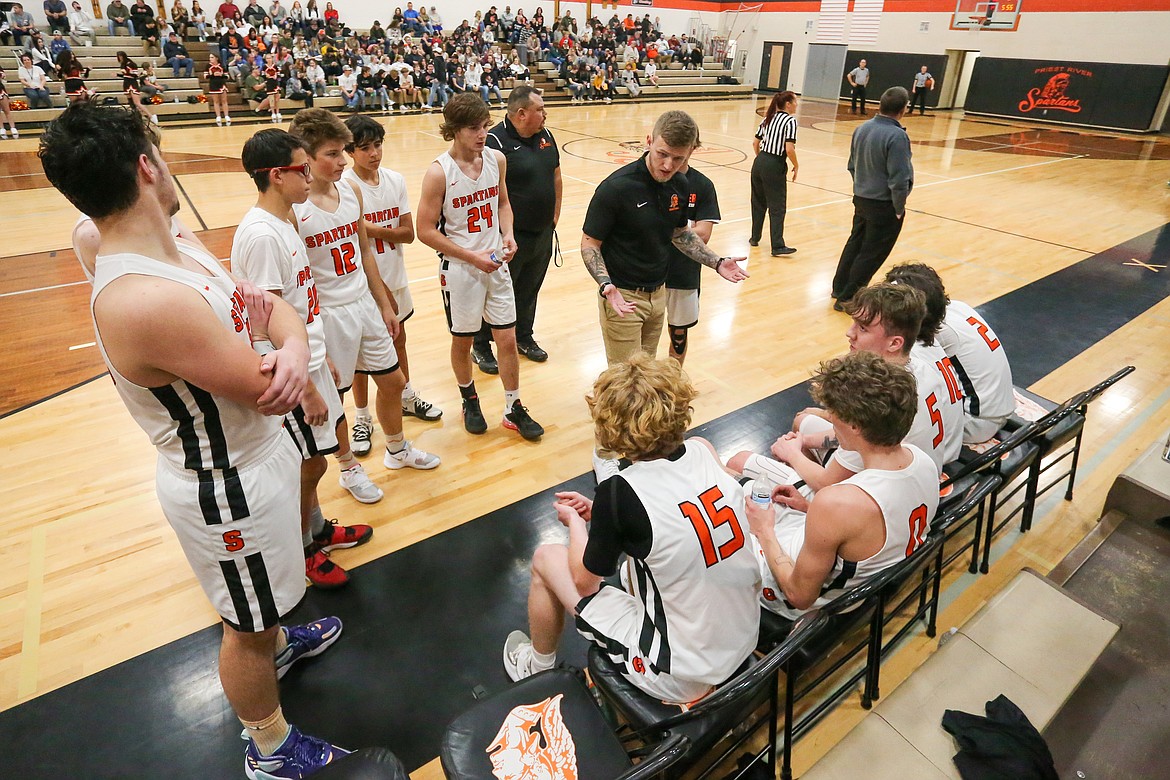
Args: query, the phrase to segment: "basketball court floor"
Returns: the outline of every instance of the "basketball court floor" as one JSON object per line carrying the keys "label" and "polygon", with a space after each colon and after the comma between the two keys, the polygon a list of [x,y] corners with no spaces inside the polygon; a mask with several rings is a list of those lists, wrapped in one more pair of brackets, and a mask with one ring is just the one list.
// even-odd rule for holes
{"label": "basketball court floor", "polygon": [[[121,405],[94,349],[86,285],[68,243],[76,212],[44,181],[33,137],[0,143],[0,316],[6,350],[0,385],[0,501],[7,510],[7,543],[0,548],[0,735],[0,764],[15,777],[240,777],[243,746],[214,672],[220,629],[153,497],[154,452]],[[379,505],[358,505],[336,483],[336,465],[321,486],[326,516],[376,527],[372,543],[334,556],[354,577],[342,592],[310,592],[293,619],[331,612],[345,620],[345,636],[329,653],[288,675],[281,687],[289,720],[347,747],[380,744],[397,751],[417,778],[442,777],[435,758],[444,725],[473,701],[473,689],[496,690],[508,682],[498,658],[506,633],[524,624],[528,558],[536,544],[565,537],[549,506],[554,487],[591,490],[591,426],[583,397],[605,364],[596,313],[596,291],[576,251],[593,187],[618,166],[636,158],[662,103],[550,108],[548,123],[561,148],[565,198],[559,230],[563,264],[551,268],[540,302],[536,336],[552,357],[542,365],[522,360],[522,398],[548,433],[535,444],[493,425],[483,437],[462,431],[433,252],[417,243],[405,250],[417,312],[408,324],[413,385],[447,413],[439,424],[407,419],[407,436],[444,459],[436,472],[390,473],[372,456],[366,468],[387,494]],[[1029,535],[1008,528],[997,540],[990,574],[949,573],[940,626],[959,625],[1024,565],[1046,573],[1092,527],[1114,476],[1170,426],[1170,144],[1158,138],[1120,136],[943,113],[904,120],[914,145],[915,185],[893,261],[926,261],[940,272],[951,296],[981,308],[1002,338],[1019,385],[1060,400],[1132,363],[1138,370],[1093,405],[1075,500],[1045,495]],[[699,122],[704,144],[692,160],[718,187],[723,218],[710,243],[720,255],[746,255],[750,279],[736,286],[705,273],[700,324],[692,332],[687,369],[699,390],[693,423],[727,456],[742,448],[763,450],[807,401],[803,384],[818,361],[845,351],[846,316],[830,310],[829,283],[852,217],[847,157],[856,118],[825,102],[800,105],[799,180],[789,184],[788,242],[800,251],[782,259],[748,247],[751,140],[765,99],[683,103]],[[256,196],[239,163],[241,145],[260,126],[164,128],[163,150],[180,186],[183,218],[221,258],[228,256],[233,228]],[[415,203],[425,166],[444,149],[436,116],[389,116],[383,164],[404,173]],[[864,714],[852,696],[796,746],[798,773],[831,747]],[[891,691],[935,646],[920,635],[905,644],[882,671]],[[498,381],[475,370],[488,421],[503,402]],[[567,643],[564,661],[582,664],[583,644]]]}

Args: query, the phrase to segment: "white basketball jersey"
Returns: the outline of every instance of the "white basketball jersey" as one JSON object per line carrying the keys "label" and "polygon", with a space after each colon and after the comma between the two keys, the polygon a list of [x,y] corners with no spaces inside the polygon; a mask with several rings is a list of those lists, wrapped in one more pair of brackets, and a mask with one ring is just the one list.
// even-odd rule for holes
{"label": "white basketball jersey", "polygon": [[[88,281],[92,284],[94,281],[94,276],[82,261],[80,249],[75,242],[72,246],[75,256],[78,260]],[[177,217],[171,217],[171,233],[177,240],[190,247],[190,243],[181,238],[181,229]],[[74,225],[74,230],[83,223],[93,219],[82,212]]]}
{"label": "white basketball jersey", "polygon": [[[942,473],[944,465],[958,459],[962,445],[964,418],[961,404],[950,402],[950,395],[940,370],[925,360],[912,354],[907,365],[916,380],[918,399],[917,410],[909,432],[903,440],[904,444],[912,445],[927,454],[936,465],[937,471],[936,477]],[[863,467],[860,455],[854,451],[839,449],[832,456],[842,465],[855,473],[861,471]]]}
{"label": "white basketball jersey", "polygon": [[[945,437],[944,448],[945,464],[958,458],[957,450],[953,458],[949,455],[955,447],[962,448],[962,431],[956,428],[956,423],[960,429],[965,424],[964,395],[960,381],[950,359],[939,345],[925,346],[916,342],[911,351],[912,362],[920,361],[923,366],[933,370],[938,379],[942,381],[942,390],[934,390],[937,394],[934,407],[941,416]],[[937,422],[932,420],[929,407],[926,412],[937,437]]]}
{"label": "white basketball jersey", "polygon": [[338,208],[332,212],[325,211],[312,203],[311,199],[293,206],[297,230],[307,250],[309,263],[316,283],[321,306],[328,308],[354,302],[370,291],[362,265],[362,253],[359,236],[359,225],[362,215],[357,196],[347,182],[338,182],[333,185],[339,197]]}
{"label": "white basketball jersey", "polygon": [[306,324],[310,354],[310,372],[325,364],[326,352],[323,327],[320,317],[318,294],[304,244],[293,225],[261,208],[253,207],[241,219],[234,236],[231,253],[232,268],[236,276],[246,279],[266,290],[279,290],[280,296],[296,310]]}
{"label": "white basketball jersey", "polygon": [[494,150],[484,148],[482,156],[482,167],[479,179],[473,180],[465,175],[447,151],[437,158],[446,178],[445,196],[439,226],[440,232],[461,247],[475,251],[493,251],[501,249],[502,242],[498,220],[499,170]]}
{"label": "white basketball jersey", "polygon": [[[341,180],[357,184],[362,191],[365,221],[384,228],[399,228],[401,217],[411,213],[405,178],[397,172],[384,168],[379,168],[379,185],[373,186],[365,182],[350,168],[345,171]],[[389,289],[396,290],[408,286],[408,280],[404,262],[403,246],[375,237],[371,241],[381,277]]]}
{"label": "white basketball jersey", "polygon": [[[239,481],[234,472],[254,464],[271,453],[280,432],[282,417],[260,415],[254,407],[214,395],[182,379],[165,386],[149,388],[136,385],[118,373],[106,354],[100,330],[95,324],[97,344],[126,407],[161,455],[176,468],[196,472],[202,484],[227,491],[229,500],[234,486],[239,488]],[[179,245],[179,252],[209,271],[206,275],[134,254],[99,256],[90,308],[107,285],[124,275],[137,275],[161,278],[190,287],[204,298],[221,324],[230,331],[245,345],[251,348],[246,307],[232,280],[214,257],[190,245]],[[223,486],[216,486],[213,471],[222,471]]]}
{"label": "white basketball jersey", "polygon": [[963,387],[965,409],[970,417],[991,419],[1009,416],[1015,409],[1011,369],[1004,348],[995,333],[972,307],[960,301],[951,301],[947,309],[944,323],[937,337],[938,343],[949,357]]}
{"label": "white basketball jersey", "polygon": [[738,482],[725,472],[706,446],[689,440],[680,460],[661,459],[635,463],[618,474],[635,490],[648,514],[652,531],[651,553],[643,560],[630,559],[629,585],[645,611],[645,640],[641,649],[658,672],[711,685],[719,684],[754,649],[758,635],[760,575],[751,544],[746,544],[750,531],[744,511],[744,494]]}
{"label": "white basketball jersey", "polygon": [[[907,557],[924,542],[938,507],[938,477],[931,458],[916,446],[909,444],[905,447],[914,455],[911,464],[900,470],[865,469],[838,484],[855,486],[865,491],[879,507],[885,524],[885,542],[877,553],[861,561],[848,561],[838,556],[812,609],[822,606],[840,595]],[[777,538],[784,550],[795,560],[804,544],[805,523],[792,523],[777,528]],[[777,602],[778,612],[793,617],[800,613],[785,602]]]}

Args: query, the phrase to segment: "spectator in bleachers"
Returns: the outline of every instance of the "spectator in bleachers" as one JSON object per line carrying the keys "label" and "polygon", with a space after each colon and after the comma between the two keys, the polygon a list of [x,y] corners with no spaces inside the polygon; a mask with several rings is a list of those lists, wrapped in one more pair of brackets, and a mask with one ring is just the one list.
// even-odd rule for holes
{"label": "spectator in bleachers", "polygon": [[172,33],[163,48],[163,55],[165,59],[165,64],[171,67],[175,78],[180,77],[180,70],[184,71],[184,77],[189,78],[193,76],[194,61],[190,56],[186,47],[180,40],[178,34]]}
{"label": "spectator in bleachers", "polygon": [[10,99],[5,81],[5,72],[2,65],[0,65],[0,140],[4,140],[8,138],[7,132],[4,127],[4,123],[8,124],[14,139],[19,138],[19,132],[13,119],[10,104]]}
{"label": "spectator in bleachers", "polygon": [[63,0],[44,0],[43,7],[49,29],[52,34],[58,31],[66,33],[69,32],[70,27],[68,19],[68,10]]}
{"label": "spectator in bleachers", "polygon": [[219,7],[217,13],[224,20],[233,20],[240,15],[240,9],[234,2],[234,0],[225,0]]}
{"label": "spectator in bleachers", "polygon": [[30,109],[43,108],[51,108],[50,94],[47,88],[47,76],[42,69],[33,64],[31,55],[26,52],[20,56],[20,66],[18,70],[18,76],[25,95],[27,104]]}
{"label": "spectator in bleachers", "polygon": [[312,108],[314,104],[314,96],[312,90],[307,87],[307,74],[303,66],[295,68],[290,71],[285,83],[285,98],[304,103],[307,108]]}
{"label": "spectator in bleachers", "polygon": [[307,0],[304,10],[304,20],[307,30],[310,26],[314,27],[313,35],[316,35],[315,29],[323,26],[323,18],[316,0]]}
{"label": "spectator in bleachers", "polygon": [[155,70],[155,66],[153,62],[147,61],[143,67],[139,87],[140,91],[149,100],[156,95],[161,95],[166,91],[166,87],[158,80]]}
{"label": "spectator in bleachers", "polygon": [[62,30],[56,30],[49,44],[49,54],[55,64],[58,61],[62,52],[72,52],[69,42],[64,38],[64,34]]}
{"label": "spectator in bleachers", "polygon": [[622,81],[627,90],[629,96],[635,98],[639,96],[642,88],[638,76],[635,62],[627,62],[622,72]]}
{"label": "spectator in bleachers", "polygon": [[375,101],[379,102],[379,106],[383,113],[387,112],[389,100],[381,84],[381,80],[374,75],[368,65],[363,65],[357,79],[357,87],[362,95],[362,106],[372,108]]}
{"label": "spectator in bleachers", "polygon": [[468,91],[465,69],[461,66],[456,66],[449,76],[448,82],[448,86],[454,94],[459,94]]}
{"label": "spectator in bleachers", "polygon": [[47,78],[52,79],[55,67],[53,59],[39,31],[35,31],[26,39],[26,51],[32,59],[33,63],[44,72]]}
{"label": "spectator in bleachers", "polygon": [[183,0],[175,0],[169,12],[169,21],[180,41],[185,41],[188,34],[190,23],[190,16],[182,1]]}
{"label": "spectator in bleachers", "polygon": [[428,14],[432,30],[435,34],[441,32],[443,28],[442,23],[442,19],[435,6],[431,6]]}
{"label": "spectator in bleachers", "polygon": [[262,23],[266,14],[262,7],[255,0],[251,0],[243,10],[241,17],[253,27],[259,27]]}
{"label": "spectator in bleachers", "polygon": [[655,61],[648,58],[645,67],[645,76],[648,83],[654,87],[658,87],[657,65]]}
{"label": "spectator in bleachers", "polygon": [[362,96],[357,87],[357,78],[351,66],[347,64],[342,67],[342,74],[338,80],[338,85],[341,90],[341,96],[345,102],[345,108],[351,111],[361,110],[362,104]]}
{"label": "spectator in bleachers", "polygon": [[[929,455],[904,442],[916,413],[917,396],[913,374],[870,353],[857,352],[822,363],[812,380],[812,395],[824,408],[843,447],[860,454],[862,467],[850,478],[819,490],[811,502],[791,484],[777,488],[766,508],[749,499],[745,504],[764,581],[761,598],[763,606],[791,620],[829,601],[909,556],[924,540],[938,505],[937,471]],[[778,516],[774,504],[784,507]]]}
{"label": "spectator in bleachers", "polygon": [[146,19],[154,19],[155,15],[153,10],[150,5],[143,0],[136,0],[129,8],[130,18],[133,23],[134,29],[141,36],[143,25]]}
{"label": "spectator in bleachers", "polygon": [[24,10],[23,5],[16,2],[8,13],[8,19],[9,25],[17,46],[21,46],[25,43],[25,39],[31,36],[36,29],[34,22],[30,14]]}
{"label": "spectator in bleachers", "polygon": [[325,95],[327,84],[325,74],[316,58],[309,58],[306,67],[304,80],[307,86],[316,96],[321,97]]}
{"label": "spectator in bleachers", "polygon": [[400,89],[400,108],[406,110],[407,105],[418,109],[422,109],[422,92],[416,80],[417,69],[410,70],[398,70]]}
{"label": "spectator in bleachers", "polygon": [[420,18],[418,10],[414,9],[412,2],[408,2],[406,10],[402,11],[403,21],[402,23],[405,28],[410,30],[413,34],[419,34],[425,30],[419,20]]}
{"label": "spectator in bleachers", "polygon": [[288,10],[281,4],[280,0],[273,0],[268,11],[268,15],[275,24],[279,25],[287,19],[288,15]]}
{"label": "spectator in bleachers", "polygon": [[510,6],[505,6],[504,12],[500,16],[500,31],[502,40],[509,40],[516,19],[516,15],[512,13]]}
{"label": "spectator in bleachers", "polygon": [[435,55],[433,62],[428,64],[426,74],[430,80],[430,94],[427,101],[427,107],[442,109],[446,104],[453,92],[446,85],[448,64],[442,52],[438,51]]}
{"label": "spectator in bleachers", "polygon": [[139,36],[141,40],[144,54],[149,57],[155,57],[161,55],[161,42],[159,26],[156,19],[152,16],[142,18],[136,21],[135,25],[139,32]]}
{"label": "spectator in bleachers", "polygon": [[265,15],[256,31],[263,42],[271,49],[276,48],[279,44],[280,31],[269,16]]}
{"label": "spectator in bleachers", "polygon": [[70,37],[75,43],[90,46],[96,44],[96,31],[92,15],[84,9],[78,0],[73,0],[72,9],[69,14],[70,28]]}

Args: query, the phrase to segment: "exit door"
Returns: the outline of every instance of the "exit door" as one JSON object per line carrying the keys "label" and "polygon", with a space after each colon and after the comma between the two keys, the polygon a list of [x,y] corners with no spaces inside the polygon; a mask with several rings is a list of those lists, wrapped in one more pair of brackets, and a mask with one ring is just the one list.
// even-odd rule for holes
{"label": "exit door", "polygon": [[763,49],[760,76],[757,89],[768,91],[780,91],[788,88],[788,78],[792,46],[792,42],[764,42]]}

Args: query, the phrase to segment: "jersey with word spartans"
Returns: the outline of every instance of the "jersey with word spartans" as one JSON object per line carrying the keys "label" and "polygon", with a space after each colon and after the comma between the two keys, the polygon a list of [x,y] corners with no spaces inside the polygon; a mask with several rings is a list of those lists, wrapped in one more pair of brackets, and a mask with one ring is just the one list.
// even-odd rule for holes
{"label": "jersey with word spartans", "polygon": [[500,185],[499,169],[495,150],[485,149],[482,155],[483,164],[479,178],[474,180],[464,174],[455,160],[446,151],[437,158],[446,179],[445,195],[439,225],[440,232],[461,247],[474,251],[488,252],[501,250],[502,242],[498,218],[498,205]]}
{"label": "jersey with word spartans", "polygon": [[[377,226],[391,229],[399,227],[402,216],[411,214],[405,178],[401,174],[386,168],[379,168],[379,182],[376,186],[366,183],[351,168],[345,171],[341,180],[357,184],[362,193],[365,220]],[[404,262],[404,253],[402,245],[374,237],[371,241],[381,277],[390,290],[398,290],[409,285]]]}
{"label": "jersey with word spartans", "polygon": [[344,305],[356,301],[369,291],[368,283],[362,267],[362,250],[359,237],[359,223],[363,216],[356,194],[347,182],[333,184],[340,198],[336,211],[328,212],[312,203],[311,199],[293,206],[297,230],[305,245],[321,305],[327,307]]}

